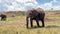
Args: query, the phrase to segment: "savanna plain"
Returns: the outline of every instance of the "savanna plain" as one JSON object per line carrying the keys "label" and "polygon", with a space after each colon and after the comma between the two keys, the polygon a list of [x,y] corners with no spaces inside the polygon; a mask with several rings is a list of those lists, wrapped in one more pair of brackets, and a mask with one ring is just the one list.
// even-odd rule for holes
{"label": "savanna plain", "polygon": [[[27,29],[26,26],[26,15],[22,15],[22,14],[18,16],[12,17],[7,17],[7,20],[5,21],[1,21],[0,19],[0,34],[60,34],[60,11],[45,11],[45,15],[46,13],[44,21],[45,23],[45,27],[41,28],[31,28]],[[34,20],[33,23],[34,21],[33,25],[36,26],[36,22]],[[39,22],[40,24],[41,26],[41,21]],[[18,13],[17,12],[17,14],[18,14]],[[8,15],[8,14],[7,13],[7,15]],[[30,25],[29,26],[30,28]]]}

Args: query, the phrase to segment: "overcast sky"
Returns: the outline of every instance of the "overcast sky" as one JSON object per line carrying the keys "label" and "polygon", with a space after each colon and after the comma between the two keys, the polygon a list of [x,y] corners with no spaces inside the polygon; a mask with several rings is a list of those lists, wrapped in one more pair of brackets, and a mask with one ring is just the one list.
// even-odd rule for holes
{"label": "overcast sky", "polygon": [[21,10],[29,10],[29,9],[41,7],[42,8],[45,10],[51,10],[52,7],[54,10],[60,10],[60,0],[0,0],[0,11],[8,11]]}

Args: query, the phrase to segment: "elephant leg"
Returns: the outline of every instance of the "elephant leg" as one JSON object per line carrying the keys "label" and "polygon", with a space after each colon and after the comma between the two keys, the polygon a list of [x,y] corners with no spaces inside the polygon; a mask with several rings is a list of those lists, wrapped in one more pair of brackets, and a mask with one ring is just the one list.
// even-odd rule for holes
{"label": "elephant leg", "polygon": [[28,16],[26,19],[26,28],[28,28],[28,24],[29,20],[28,22]]}
{"label": "elephant leg", "polygon": [[39,22],[39,20],[36,20],[37,26],[40,27]]}
{"label": "elephant leg", "polygon": [[33,26],[33,21],[30,17],[30,19],[31,29]]}
{"label": "elephant leg", "polygon": [[5,18],[0,19],[4,21],[7,19]]}
{"label": "elephant leg", "polygon": [[3,17],[1,17],[1,21],[5,21],[5,18]]}
{"label": "elephant leg", "polygon": [[44,24],[44,20],[40,20],[42,21],[42,27],[46,26]]}
{"label": "elephant leg", "polygon": [[4,18],[4,22],[6,19],[7,18]]}

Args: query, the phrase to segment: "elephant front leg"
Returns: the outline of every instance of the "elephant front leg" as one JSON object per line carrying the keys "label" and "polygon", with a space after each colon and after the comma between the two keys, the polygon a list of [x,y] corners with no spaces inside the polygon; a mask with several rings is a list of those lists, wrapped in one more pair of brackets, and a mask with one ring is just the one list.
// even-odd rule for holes
{"label": "elephant front leg", "polygon": [[30,23],[28,23],[29,21],[27,16],[26,21],[26,28],[28,28],[28,24]]}
{"label": "elephant front leg", "polygon": [[33,21],[30,17],[30,23],[32,29],[33,26]]}

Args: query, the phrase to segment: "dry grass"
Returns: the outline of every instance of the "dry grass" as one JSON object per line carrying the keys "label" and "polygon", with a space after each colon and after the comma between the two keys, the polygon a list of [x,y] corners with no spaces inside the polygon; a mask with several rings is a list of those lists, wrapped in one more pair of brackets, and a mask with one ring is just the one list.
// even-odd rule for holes
{"label": "dry grass", "polygon": [[[51,13],[50,14],[48,13],[50,16],[45,17],[48,19],[45,19],[45,27],[43,28],[33,28],[27,29],[26,26],[26,16],[20,16],[12,17],[8,17],[6,21],[0,21],[0,34],[60,34],[60,17],[58,16],[52,16],[50,15]],[[34,27],[36,25],[35,21],[34,23]],[[41,22],[40,23],[41,25]]]}

